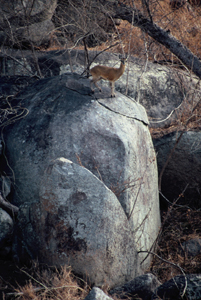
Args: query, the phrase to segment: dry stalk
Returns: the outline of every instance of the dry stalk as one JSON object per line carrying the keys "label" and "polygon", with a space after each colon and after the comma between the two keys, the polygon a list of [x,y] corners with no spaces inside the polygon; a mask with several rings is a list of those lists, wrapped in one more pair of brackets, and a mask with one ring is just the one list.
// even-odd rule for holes
{"label": "dry stalk", "polygon": [[140,251],[137,253],[148,253],[149,256],[150,254],[155,256],[164,262],[173,266],[179,269],[183,275],[185,280],[185,284],[181,297],[183,298],[185,294],[187,287],[187,278],[185,273],[183,269],[183,267],[182,269],[179,265],[169,261],[165,259],[164,259],[157,254],[151,251]]}

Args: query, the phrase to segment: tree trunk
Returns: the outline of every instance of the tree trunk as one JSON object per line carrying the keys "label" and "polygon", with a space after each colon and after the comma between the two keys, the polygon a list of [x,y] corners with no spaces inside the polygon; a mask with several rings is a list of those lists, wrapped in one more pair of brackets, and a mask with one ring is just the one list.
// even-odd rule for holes
{"label": "tree trunk", "polygon": [[163,29],[157,25],[145,16],[138,10],[127,6],[121,3],[120,2],[118,6],[114,4],[114,17],[119,19],[126,20],[133,25],[138,27],[158,42],[163,45],[179,58],[182,63],[196,74],[201,79],[201,63],[197,56],[196,56],[184,45],[168,32]]}

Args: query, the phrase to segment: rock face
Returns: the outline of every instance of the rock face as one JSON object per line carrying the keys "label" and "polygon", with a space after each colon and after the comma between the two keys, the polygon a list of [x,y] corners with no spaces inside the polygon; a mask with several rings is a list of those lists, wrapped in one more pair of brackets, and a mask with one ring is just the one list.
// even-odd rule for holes
{"label": "rock face", "polygon": [[[95,176],[85,168],[71,162],[71,161],[61,158],[53,162],[48,167],[41,181],[40,195],[40,199],[39,203],[26,204],[22,205],[19,215],[22,240],[25,240],[34,257],[49,265],[59,265],[69,263],[77,274],[89,277],[90,282],[96,284],[96,286],[102,286],[106,283],[112,286],[125,282],[139,274],[140,270],[138,264],[137,252],[134,241],[134,236],[122,207],[114,194]],[[21,258],[26,254],[22,247],[18,253]]]}
{"label": "rock face", "polygon": [[[158,195],[156,158],[147,124],[148,124],[146,113],[142,106],[130,99],[118,93],[115,99],[107,98],[111,90],[107,89],[101,94],[90,95],[89,80],[78,75],[65,75],[38,81],[21,93],[16,100],[19,105],[28,109],[29,115],[5,129],[6,156],[15,175],[14,198],[14,204],[19,205],[28,202],[27,206],[41,203],[41,184],[44,180],[44,173],[51,162],[62,157],[70,160],[74,163],[82,165],[91,172],[116,194],[119,206],[130,227],[130,238],[134,237],[133,248],[136,242],[137,250],[149,250],[157,235],[160,223]],[[34,251],[28,246],[29,233],[22,238],[27,246],[27,252],[32,256]],[[54,230],[49,234],[48,224],[51,223],[51,219],[44,226],[49,242],[54,234]],[[31,216],[30,226],[40,234],[40,223],[33,225],[34,220]],[[150,256],[145,262],[143,267],[148,268],[150,261]],[[67,200],[64,189],[62,204]],[[23,224],[23,213],[18,221]],[[139,262],[144,257],[144,253],[139,255]],[[126,259],[133,261],[129,255]],[[76,191],[79,195],[79,186]],[[64,256],[61,260],[64,264]],[[78,205],[80,200],[78,194]],[[39,229],[34,226],[38,225]]]}
{"label": "rock face", "polygon": [[0,2],[0,45],[12,45],[29,44],[34,43],[34,45],[40,45],[45,43],[49,40],[49,36],[50,32],[55,28],[51,20],[53,14],[57,4],[57,0],[50,0],[46,1],[42,0],[31,0],[19,1],[21,0],[14,1],[10,0],[6,1],[2,0]]}
{"label": "rock face", "polygon": [[[164,195],[171,201],[178,198],[178,197],[185,189],[184,197],[180,198],[184,203],[192,207],[200,208],[201,204],[201,197],[200,193],[201,187],[201,142],[201,133],[188,131],[188,132],[183,133],[182,137],[177,146],[173,154],[171,159],[168,164],[163,175],[161,188]],[[157,139],[153,140],[157,155],[157,159],[159,174],[167,159],[169,154],[173,148],[180,133],[172,133]],[[187,203],[186,199],[189,201]],[[191,202],[188,200],[191,199]]]}
{"label": "rock face", "polygon": [[[200,99],[200,93],[198,87],[195,88],[196,81],[189,79],[185,72],[179,71],[177,74],[176,70],[149,62],[145,71],[145,62],[137,58],[131,57],[129,60],[129,74],[127,82],[127,74],[128,70],[127,66],[125,72],[115,84],[116,90],[124,94],[128,85],[128,95],[144,106],[149,117],[151,126],[156,127],[164,127],[164,125],[170,124],[174,119],[178,120],[180,113],[186,108]],[[56,75],[61,75],[71,71],[70,63],[74,72],[81,74],[86,70],[85,59],[85,52],[78,50],[69,52],[65,51],[52,51],[41,53],[35,53],[41,73],[44,77]],[[32,75],[36,74],[40,75],[37,69],[33,53],[29,52],[13,51],[11,53],[7,50],[5,55],[0,52],[1,75]],[[119,66],[119,60],[118,56],[112,53],[101,53],[93,62],[91,67],[97,64],[101,64],[114,67]],[[97,53],[89,50],[89,60],[91,63]],[[101,86],[108,86],[108,82],[101,81]],[[172,113],[171,117],[167,118],[174,109],[181,107]],[[164,118],[165,121],[161,122]]]}

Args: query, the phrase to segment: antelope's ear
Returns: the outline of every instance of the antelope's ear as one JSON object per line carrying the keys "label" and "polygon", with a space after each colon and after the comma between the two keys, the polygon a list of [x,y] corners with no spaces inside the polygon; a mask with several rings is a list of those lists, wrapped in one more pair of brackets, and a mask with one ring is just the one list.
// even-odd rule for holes
{"label": "antelope's ear", "polygon": [[127,61],[127,58],[123,58],[120,60],[124,65]]}
{"label": "antelope's ear", "polygon": [[124,60],[126,63],[127,59],[127,55],[123,54],[125,55],[119,54],[119,60]]}

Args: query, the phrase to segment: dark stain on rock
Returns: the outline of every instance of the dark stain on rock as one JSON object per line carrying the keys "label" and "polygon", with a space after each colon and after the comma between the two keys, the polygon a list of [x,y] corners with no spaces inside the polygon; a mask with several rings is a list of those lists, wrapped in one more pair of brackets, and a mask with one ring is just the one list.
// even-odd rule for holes
{"label": "dark stain on rock", "polygon": [[72,200],[74,205],[76,205],[83,201],[87,199],[87,197],[85,193],[83,192],[77,192],[72,195],[71,200]]}
{"label": "dark stain on rock", "polygon": [[69,225],[64,224],[64,222],[60,219],[58,215],[55,215],[48,213],[45,223],[45,241],[48,245],[52,239],[54,239],[57,246],[57,249],[59,253],[65,252],[68,253],[73,253],[83,251],[85,254],[87,250],[87,244],[85,240],[80,238],[76,238],[77,234],[79,234],[74,231],[74,228]]}
{"label": "dark stain on rock", "polygon": [[55,229],[56,224],[59,222],[59,219],[57,215],[55,214],[48,213],[45,220],[45,224],[43,225],[45,225],[44,229],[45,239],[46,243],[48,243],[52,236],[52,233]]}
{"label": "dark stain on rock", "polygon": [[85,240],[80,238],[76,238],[76,240],[73,235],[74,233],[74,229],[70,226],[64,230],[64,226],[59,232],[58,231],[57,238],[59,242],[58,247],[58,251],[61,252],[72,252],[83,251],[85,254],[87,250],[87,244]]}

